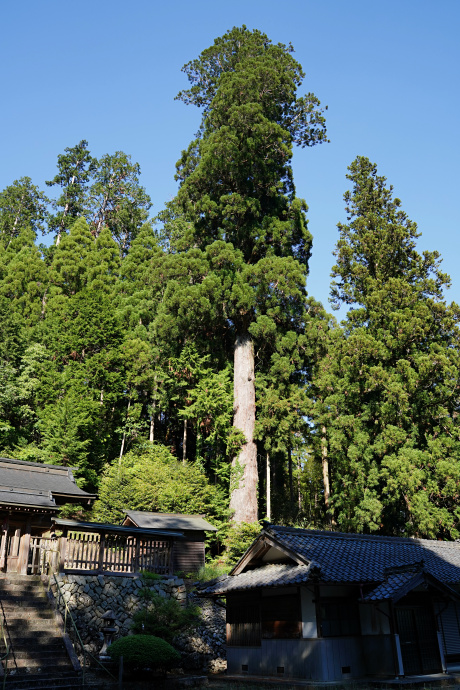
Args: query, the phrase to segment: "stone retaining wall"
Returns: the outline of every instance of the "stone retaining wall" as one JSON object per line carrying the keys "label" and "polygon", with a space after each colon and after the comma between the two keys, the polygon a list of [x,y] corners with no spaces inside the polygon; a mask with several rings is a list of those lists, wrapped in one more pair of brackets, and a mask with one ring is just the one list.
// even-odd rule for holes
{"label": "stone retaining wall", "polygon": [[[107,624],[102,617],[110,609],[115,617],[115,638],[130,634],[133,615],[145,606],[146,602],[140,590],[145,588],[167,598],[173,598],[184,604],[188,601],[199,606],[201,613],[199,622],[192,630],[178,636],[174,641],[174,645],[182,654],[182,666],[188,670],[193,669],[214,672],[223,671],[226,667],[225,634],[225,608],[211,600],[196,596],[192,591],[187,594],[184,582],[181,578],[173,577],[154,580],[144,580],[142,576],[126,577],[103,575],[73,575],[59,574],[57,577],[63,597],[73,615],[86,650],[97,656],[103,644],[103,629]],[[62,601],[59,608],[63,618],[66,611]],[[52,587],[52,591],[56,594],[56,587]]]}
{"label": "stone retaining wall", "polygon": [[[145,607],[145,600],[139,591],[143,588],[156,592],[161,596],[173,598],[185,603],[187,597],[183,579],[175,577],[156,580],[144,580],[140,577],[125,577],[102,575],[73,575],[59,574],[57,577],[63,597],[73,615],[80,635],[87,650],[94,654],[98,654],[103,644],[103,635],[102,630],[107,624],[102,617],[107,611],[111,610],[115,617],[115,638],[129,634],[131,628],[133,614]],[[64,618],[65,612],[64,603],[61,601],[60,611]],[[57,594],[53,586],[53,593]]]}

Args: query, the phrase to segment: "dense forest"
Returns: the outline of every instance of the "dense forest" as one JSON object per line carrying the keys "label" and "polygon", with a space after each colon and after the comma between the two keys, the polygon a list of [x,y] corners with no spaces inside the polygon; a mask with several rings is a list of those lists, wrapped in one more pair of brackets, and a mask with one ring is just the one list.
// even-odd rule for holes
{"label": "dense forest", "polygon": [[43,191],[27,176],[13,182],[0,193],[0,453],[6,457],[73,466],[80,486],[100,493],[91,518],[117,521],[125,508],[203,513],[218,524],[253,523],[264,517],[279,523],[355,531],[458,538],[460,474],[459,369],[459,307],[445,302],[443,291],[449,283],[436,252],[417,253],[417,228],[373,162],[359,156],[349,165],[345,198],[347,224],[339,224],[331,288],[332,307],[348,306],[347,316],[340,325],[307,291],[308,264],[313,260],[306,201],[296,196],[291,164],[294,145],[308,147],[327,142],[325,111],[314,94],[298,95],[304,75],[289,46],[272,43],[263,33],[234,27],[183,69],[191,85],[177,98],[202,110],[201,128],[177,163],[178,194],[155,218],[138,164],[121,151],[94,159],[85,139],[63,151]]}

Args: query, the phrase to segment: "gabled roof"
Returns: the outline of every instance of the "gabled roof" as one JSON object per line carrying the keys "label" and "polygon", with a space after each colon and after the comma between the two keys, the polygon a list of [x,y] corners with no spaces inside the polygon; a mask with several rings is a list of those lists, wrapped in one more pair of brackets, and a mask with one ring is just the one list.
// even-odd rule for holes
{"label": "gabled roof", "polygon": [[387,600],[391,600],[395,603],[421,585],[429,586],[456,600],[460,600],[460,595],[451,588],[429,574],[422,571],[416,572],[409,570],[409,571],[397,573],[389,575],[387,579],[362,598],[362,602],[375,602]]}
{"label": "gabled roof", "polygon": [[371,583],[384,581],[389,567],[403,566],[423,561],[426,572],[430,573],[441,581],[453,584],[460,583],[460,543],[420,539],[341,533],[316,530],[310,530],[268,525],[261,536],[265,533],[306,560],[318,563],[321,569],[320,578],[322,582],[342,582]]}
{"label": "gabled roof", "polygon": [[202,531],[217,531],[217,529],[208,522],[200,515],[190,515],[141,511],[124,510],[127,517],[136,526],[144,528],[163,529]]}
{"label": "gabled roof", "polygon": [[[279,574],[284,573],[286,577],[293,576],[292,582],[313,581],[329,584],[337,583],[379,586],[374,589],[373,597],[392,597],[407,586],[418,586],[414,579],[422,568],[427,583],[436,587],[438,582],[447,585],[460,584],[460,543],[452,542],[369,535],[349,534],[316,530],[310,530],[271,525],[266,525],[259,536],[236,565],[227,579],[218,583],[207,583],[203,586],[214,587],[213,593],[267,586],[277,586],[281,584]],[[284,560],[284,565],[278,564],[278,570],[266,566],[275,560]]]}
{"label": "gabled roof", "polygon": [[31,507],[38,507],[48,509],[57,509],[55,498],[66,500],[90,500],[96,497],[79,488],[76,484],[71,468],[61,466],[36,463],[6,458],[0,458],[0,505],[5,505]]}

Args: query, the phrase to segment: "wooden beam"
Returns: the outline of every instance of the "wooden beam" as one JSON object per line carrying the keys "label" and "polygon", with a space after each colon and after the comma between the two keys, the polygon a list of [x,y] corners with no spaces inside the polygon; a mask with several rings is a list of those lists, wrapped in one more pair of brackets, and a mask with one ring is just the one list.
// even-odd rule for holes
{"label": "wooden beam", "polygon": [[263,532],[233,569],[230,573],[230,575],[236,575],[241,573],[249,563],[256,561],[262,551],[268,546],[267,550],[272,547],[280,551],[299,565],[309,565],[311,561],[304,558],[289,548],[279,542],[274,537],[270,536]]}

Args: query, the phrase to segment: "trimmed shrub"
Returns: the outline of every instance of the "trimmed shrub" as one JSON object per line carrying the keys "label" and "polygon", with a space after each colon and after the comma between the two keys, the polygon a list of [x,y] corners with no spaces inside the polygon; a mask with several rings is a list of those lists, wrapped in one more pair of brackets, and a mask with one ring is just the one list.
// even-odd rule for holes
{"label": "trimmed shrub", "polygon": [[113,661],[118,661],[123,655],[123,663],[129,667],[142,669],[146,668],[166,670],[171,668],[180,661],[181,657],[179,653],[171,645],[161,638],[150,635],[133,635],[119,638],[109,646],[108,653]]}
{"label": "trimmed shrub", "polygon": [[155,592],[147,589],[141,589],[139,594],[143,595],[146,601],[146,607],[134,614],[132,628],[135,633],[143,633],[163,638],[166,641],[171,642],[174,636],[180,632],[184,631],[196,622],[199,616],[200,610],[197,606],[190,606],[182,607],[177,600],[164,598]]}

